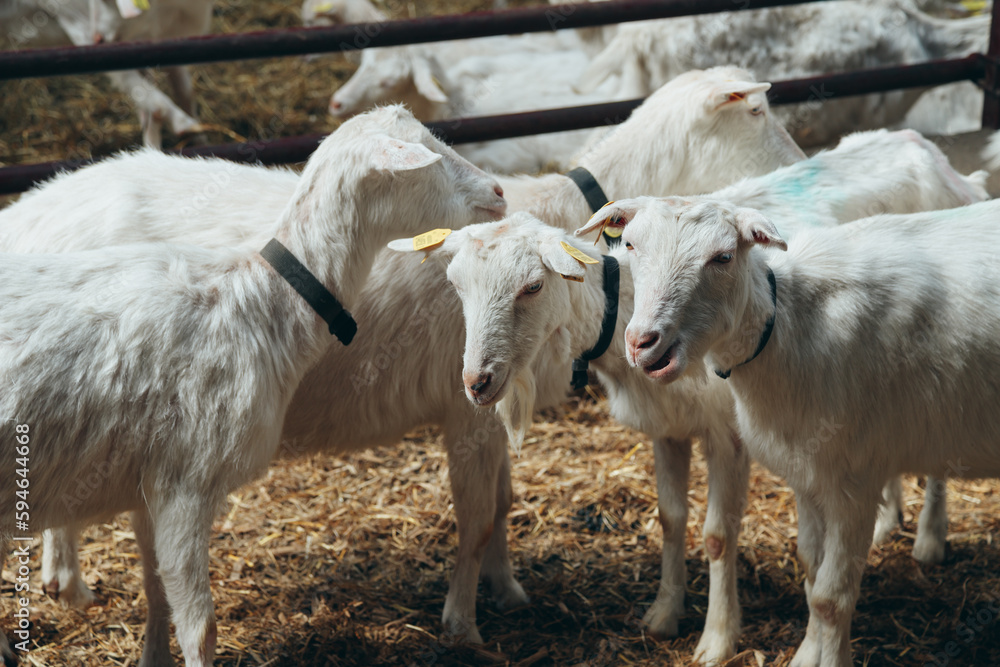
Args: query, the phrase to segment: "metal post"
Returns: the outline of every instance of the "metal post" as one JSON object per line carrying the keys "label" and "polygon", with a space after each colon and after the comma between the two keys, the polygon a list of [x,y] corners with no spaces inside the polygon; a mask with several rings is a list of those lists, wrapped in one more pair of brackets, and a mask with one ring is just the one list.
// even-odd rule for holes
{"label": "metal post", "polygon": [[1000,129],[1000,20],[1000,3],[993,1],[990,29],[989,46],[984,58],[984,78],[978,83],[984,89],[984,103],[982,117],[982,128]]}

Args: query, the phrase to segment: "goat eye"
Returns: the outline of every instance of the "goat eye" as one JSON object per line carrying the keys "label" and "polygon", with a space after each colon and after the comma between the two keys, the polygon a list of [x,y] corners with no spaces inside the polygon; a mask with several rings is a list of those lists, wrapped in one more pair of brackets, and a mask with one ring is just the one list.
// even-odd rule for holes
{"label": "goat eye", "polygon": [[732,253],[728,252],[724,252],[717,255],[713,258],[713,262],[721,264],[725,264],[730,262],[733,257]]}
{"label": "goat eye", "polygon": [[763,108],[760,106],[756,106],[750,109],[750,113],[753,115],[761,115],[763,112]]}
{"label": "goat eye", "polygon": [[634,249],[633,245],[629,242],[626,242],[625,245],[628,250],[634,250]]}
{"label": "goat eye", "polygon": [[522,294],[533,294],[539,292],[543,285],[542,281],[538,281],[527,286],[523,289]]}

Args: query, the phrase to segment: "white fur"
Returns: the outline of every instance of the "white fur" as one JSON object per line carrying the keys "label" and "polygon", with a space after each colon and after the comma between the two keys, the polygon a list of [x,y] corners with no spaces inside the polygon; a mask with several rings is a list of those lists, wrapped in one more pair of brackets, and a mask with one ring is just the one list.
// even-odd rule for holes
{"label": "white fur", "polygon": [[910,128],[927,135],[955,135],[980,130],[984,97],[982,89],[972,82],[965,81],[936,87],[924,92],[899,124],[900,127]]}
{"label": "white fur", "polygon": [[[618,203],[614,213],[629,219],[622,238],[632,244],[637,307],[626,333],[628,361],[664,383],[700,371],[702,357],[712,367],[724,367],[751,354],[766,319],[775,311],[765,276],[769,266],[777,278],[777,305],[773,334],[760,356],[734,368],[729,383],[735,398],[739,430],[751,455],[785,478],[796,493],[799,512],[798,554],[805,566],[810,618],[805,638],[791,664],[797,666],[844,667],[851,664],[850,626],[883,485],[899,473],[987,477],[1000,475],[1000,448],[996,440],[995,379],[1000,369],[1000,298],[996,292],[1000,271],[992,252],[1000,203],[993,201],[945,211],[868,218],[835,228],[803,231],[784,254],[758,249],[786,247],[774,226],[759,212],[708,198],[688,202],[642,198]],[[713,261],[722,251],[734,254],[729,263]]]}
{"label": "white fur", "polygon": [[[150,3],[150,9],[132,18],[122,19],[113,0],[15,0],[0,10],[0,32],[15,49],[30,46],[82,46],[101,41],[154,41],[207,34],[210,28],[213,0],[155,0]],[[161,131],[164,123],[176,134],[196,131],[201,127],[195,116],[193,93],[190,75],[184,66],[165,68],[175,93],[172,98],[159,89],[139,71],[130,70],[105,73],[112,83],[131,98],[140,117],[145,145],[158,148],[162,145]]]}
{"label": "white fur", "polygon": [[[775,80],[964,56],[986,50],[989,16],[952,20],[935,19],[921,12],[908,1],[870,2],[859,0],[837,0],[828,2],[623,24],[578,84],[584,92],[613,75],[621,76],[622,97],[640,97],[683,71],[726,63],[744,67],[759,77]],[[922,88],[835,100],[816,95],[807,103],[777,111],[798,144],[813,146],[828,144],[846,132],[889,126],[900,121],[922,92]]]}
{"label": "white fur", "polygon": [[991,170],[1000,170],[1000,132],[995,132],[990,137],[982,152],[982,159]]}
{"label": "white fur", "polygon": [[[31,526],[36,529],[87,524],[122,511],[131,511],[142,554],[149,611],[142,665],[169,665],[168,603],[186,665],[211,665],[217,636],[208,577],[208,542],[213,516],[228,492],[259,476],[279,450],[286,408],[303,376],[334,342],[326,324],[254,249],[206,249],[194,246],[146,243],[66,254],[5,254],[0,265],[0,386],[0,412],[31,428]],[[502,214],[505,207],[492,178],[458,157],[402,108],[385,108],[346,123],[317,148],[277,220],[265,226],[351,311],[380,246],[404,230],[414,233],[432,221],[458,225]],[[12,516],[0,518],[0,553],[5,553],[14,528]],[[3,455],[14,460],[14,421],[3,425]]]}
{"label": "white fur", "polygon": [[[591,364],[608,393],[611,412],[618,420],[653,437],[661,527],[665,531],[658,596],[642,619],[653,635],[676,636],[684,607],[688,475],[692,439],[698,438],[709,462],[709,506],[704,533],[711,571],[708,618],[695,654],[697,661],[714,665],[733,656],[739,635],[740,613],[736,586],[737,538],[747,490],[749,460],[734,433],[731,396],[721,381],[687,381],[682,386],[658,387],[646,381],[625,364],[623,331],[632,311],[632,276],[622,248],[611,253],[622,260],[617,326],[610,348]],[[479,406],[494,405],[503,416],[505,404],[518,399],[513,381],[546,373],[555,374],[547,381],[568,385],[570,362],[598,341],[605,305],[601,264],[585,265],[570,257],[559,244],[563,241],[594,257],[595,248],[522,212],[497,223],[470,226],[451,234],[438,254],[452,257],[447,274],[461,295],[466,324],[464,367],[467,396]],[[481,392],[474,391],[471,384],[486,377],[491,378]],[[564,280],[563,274],[584,277],[583,284]],[[524,293],[524,286],[541,283],[538,293]]]}
{"label": "white fur", "polygon": [[[522,212],[497,223],[469,226],[452,234],[434,254],[452,257],[447,274],[461,296],[467,332],[463,374],[468,398],[479,406],[495,405],[509,432],[523,432],[525,419],[510,403],[524,404],[516,383],[534,384],[538,374],[553,373],[548,383],[568,382],[567,365],[597,342],[604,310],[601,266],[578,263],[559,246],[562,240],[595,257],[596,250]],[[712,571],[706,627],[695,656],[710,665],[733,656],[740,630],[735,547],[747,490],[748,460],[738,438],[729,387],[714,376],[687,379],[671,385],[653,385],[627,367],[623,331],[632,313],[632,279],[627,259],[620,250],[612,254],[622,260],[618,327],[610,349],[592,364],[608,393],[611,412],[618,420],[653,437],[664,539],[660,593],[643,620],[657,634],[675,635],[684,600],[688,466],[692,439],[699,439],[709,464],[709,506],[704,535]],[[804,227],[836,225],[860,217],[864,211],[910,211],[918,207],[948,207],[985,199],[983,189],[952,170],[936,147],[912,132],[874,131],[846,137],[837,148],[763,176],[739,182],[705,198],[725,198],[772,214],[782,232],[791,234]],[[563,280],[562,275],[584,277],[583,285]],[[799,220],[804,206],[813,207],[807,219]],[[524,287],[541,283],[541,289],[529,294]]]}
{"label": "white fur", "polygon": [[[574,106],[605,101],[612,90],[609,86],[593,94],[580,95],[570,85],[585,69],[589,61],[583,50],[564,46],[567,36],[529,34],[440,44],[423,44],[363,50],[359,70],[332,95],[329,112],[336,117],[345,117],[387,101],[406,103],[421,120],[427,121]],[[536,172],[546,167],[564,167],[591,130],[579,130],[574,132],[547,133],[503,140],[459,145],[455,149],[481,167],[503,173]]]}
{"label": "white fur", "polygon": [[[481,640],[476,624],[476,587],[479,576],[489,581],[499,606],[521,605],[528,599],[513,575],[506,544],[506,516],[512,500],[505,428],[491,415],[474,409],[463,396],[460,378],[464,335],[460,302],[447,283],[442,266],[387,252],[378,258],[353,315],[372,326],[352,344],[351,355],[328,354],[304,379],[291,405],[283,436],[286,455],[324,450],[337,453],[399,442],[407,431],[427,422],[442,425],[458,525],[458,552],[443,616],[446,632],[471,640]],[[29,193],[0,213],[0,249],[21,252],[55,251],[112,245],[116,239],[181,240],[212,247],[235,245],[256,248],[266,241],[274,218],[294,192],[296,179],[291,172],[241,166],[219,160],[183,160],[146,151],[63,175]],[[666,86],[581,159],[613,199],[643,192],[701,192],[805,158],[770,115],[762,95],[740,103],[715,104],[720,90],[749,75],[731,67],[687,74]],[[554,175],[502,179],[512,210],[524,210],[562,229],[573,229],[592,214],[583,196],[566,176]],[[568,368],[558,361],[558,370],[538,372],[537,406],[561,403],[568,389]],[[59,580],[64,591],[78,578],[77,572],[49,572],[44,581]],[[55,543],[69,545],[72,535],[62,535]],[[331,377],[348,378],[344,383],[329,382]]]}

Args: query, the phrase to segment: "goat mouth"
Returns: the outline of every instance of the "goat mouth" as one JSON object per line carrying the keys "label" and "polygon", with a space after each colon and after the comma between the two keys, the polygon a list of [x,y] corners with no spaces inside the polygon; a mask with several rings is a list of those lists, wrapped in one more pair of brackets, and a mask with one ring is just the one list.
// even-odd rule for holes
{"label": "goat mouth", "polygon": [[677,340],[667,348],[663,355],[656,361],[642,368],[646,375],[651,378],[662,381],[669,381],[675,379],[680,370],[680,363],[677,353],[681,341]]}
{"label": "goat mouth", "polygon": [[474,207],[477,213],[483,214],[492,220],[499,220],[503,218],[507,209],[507,204],[497,204],[495,205]]}
{"label": "goat mouth", "polygon": [[485,408],[493,405],[499,401],[502,397],[509,378],[505,378],[493,391],[488,394],[481,394],[477,397],[473,397],[472,400],[477,407]]}

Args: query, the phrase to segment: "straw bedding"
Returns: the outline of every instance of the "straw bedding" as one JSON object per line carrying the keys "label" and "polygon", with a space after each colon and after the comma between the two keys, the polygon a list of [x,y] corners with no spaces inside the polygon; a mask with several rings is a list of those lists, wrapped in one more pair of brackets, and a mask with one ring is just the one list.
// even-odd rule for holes
{"label": "straw bedding", "polygon": [[[697,455],[689,496],[687,613],[678,638],[661,642],[645,635],[638,621],[657,592],[660,544],[651,449],[646,439],[608,419],[604,402],[581,394],[559,409],[537,416],[523,453],[513,464],[515,500],[508,531],[516,574],[533,600],[531,606],[502,614],[493,610],[482,590],[478,612],[484,646],[446,646],[438,640],[439,620],[456,549],[455,519],[439,435],[433,428],[414,432],[400,445],[342,458],[323,456],[272,465],[267,477],[231,495],[226,513],[218,518],[211,550],[211,576],[219,627],[218,666],[511,665],[688,665],[703,623],[709,574],[699,534],[705,510],[706,469]],[[887,547],[871,550],[853,628],[855,659],[866,665],[1000,665],[1000,550],[993,543],[1000,532],[1000,497],[993,482],[949,482],[950,549],[946,566],[922,567],[909,558],[923,490],[909,478],[904,528]],[[32,650],[26,657],[27,665],[134,666],[140,657],[146,611],[137,546],[126,517],[83,533],[81,555],[86,579],[98,594],[98,603],[85,611],[70,610],[32,591]],[[739,546],[739,581],[745,630],[733,665],[787,665],[804,633],[807,612],[795,553],[796,517],[793,493],[781,480],[755,465]],[[9,164],[105,153],[137,143],[140,129],[125,100],[98,75],[0,83],[0,160]],[[195,86],[205,121],[225,129],[209,141],[276,136],[334,129],[325,111],[329,94],[354,68],[341,56],[326,56],[309,63],[293,58],[195,66]],[[274,1],[220,0],[214,29],[227,32],[297,25],[297,5]],[[391,12],[398,17],[486,8],[483,0],[397,3]],[[5,614],[0,626],[9,629],[13,581],[8,570],[2,583]],[[38,574],[40,542],[34,543],[32,569]]]}

